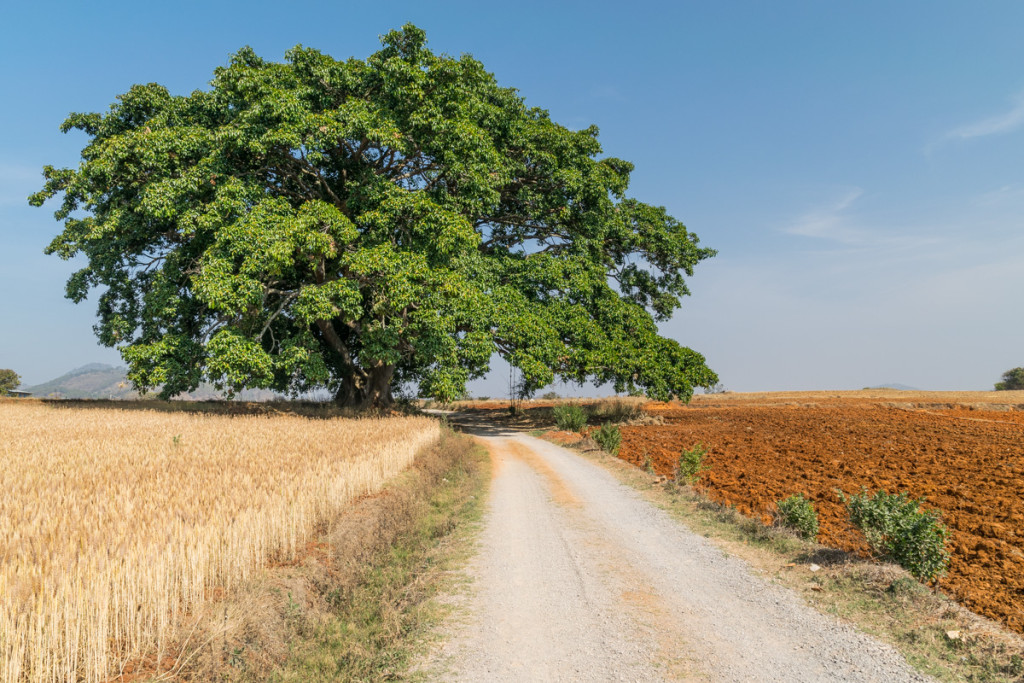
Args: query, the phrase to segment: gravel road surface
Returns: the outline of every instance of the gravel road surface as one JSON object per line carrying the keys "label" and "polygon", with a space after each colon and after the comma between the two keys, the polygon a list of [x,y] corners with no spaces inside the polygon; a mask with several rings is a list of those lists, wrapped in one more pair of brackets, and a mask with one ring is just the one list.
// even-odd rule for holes
{"label": "gravel road surface", "polygon": [[645,501],[602,468],[568,450],[521,433],[479,426],[469,429],[489,447],[494,465],[494,479],[478,553],[467,569],[471,588],[454,599],[457,615],[446,628],[445,640],[420,670],[438,680],[479,681],[621,681],[688,680],[727,681],[930,681],[911,669],[896,651],[806,606],[798,596],[753,574],[745,563],[731,557]]}

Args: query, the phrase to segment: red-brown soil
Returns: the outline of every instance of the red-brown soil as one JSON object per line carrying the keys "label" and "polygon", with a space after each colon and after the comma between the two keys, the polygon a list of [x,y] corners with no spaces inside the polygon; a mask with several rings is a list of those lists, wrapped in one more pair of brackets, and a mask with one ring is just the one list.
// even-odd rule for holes
{"label": "red-brown soil", "polygon": [[648,404],[646,411],[663,416],[665,425],[622,427],[621,458],[639,465],[648,457],[659,474],[670,474],[681,449],[701,443],[709,449],[701,484],[712,498],[734,506],[744,514],[768,518],[778,500],[798,492],[812,498],[820,517],[820,543],[862,553],[866,548],[862,537],[852,528],[835,489],[853,494],[863,487],[926,497],[926,507],[938,509],[951,532],[952,563],[941,587],[971,609],[1024,633],[1024,392],[865,392],[769,394],[733,394],[697,397],[689,406]]}

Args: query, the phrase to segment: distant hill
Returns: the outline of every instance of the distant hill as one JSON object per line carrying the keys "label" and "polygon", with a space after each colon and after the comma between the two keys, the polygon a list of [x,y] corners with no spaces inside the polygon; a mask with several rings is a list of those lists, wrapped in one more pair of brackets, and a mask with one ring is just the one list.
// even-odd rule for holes
{"label": "distant hill", "polygon": [[[52,380],[37,385],[21,388],[36,397],[70,398],[75,399],[89,398],[96,399],[134,399],[140,397],[126,378],[126,368],[97,363],[90,363],[70,371]],[[190,400],[208,400],[223,397],[212,385],[202,384],[193,392],[179,395],[177,399]],[[278,397],[271,391],[257,389],[243,391],[236,397],[240,400],[253,401],[271,400]]]}
{"label": "distant hill", "polygon": [[889,384],[884,384],[865,388],[870,389],[890,389],[902,391],[920,391],[920,389],[902,384],[896,383]]}
{"label": "distant hill", "polygon": [[91,363],[70,371],[56,378],[40,384],[23,388],[35,396],[40,397],[83,398],[135,398],[139,395],[132,389],[126,380],[126,369],[98,363]]}

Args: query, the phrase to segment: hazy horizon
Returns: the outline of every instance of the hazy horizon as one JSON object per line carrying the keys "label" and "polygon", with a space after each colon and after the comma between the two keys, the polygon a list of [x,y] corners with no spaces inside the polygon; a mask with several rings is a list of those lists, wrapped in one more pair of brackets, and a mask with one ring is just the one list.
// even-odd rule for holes
{"label": "hazy horizon", "polygon": [[[538,398],[543,394],[553,391],[562,397],[595,397],[615,395],[610,386],[599,388],[591,384],[580,387],[573,384],[556,383],[537,391],[533,398]],[[59,372],[51,373],[47,378],[32,382],[25,381],[24,376],[20,389],[27,389],[48,383],[65,376],[87,370],[127,370],[124,363],[111,363],[91,362]],[[471,384],[469,394],[472,398],[508,398],[509,392],[507,379],[504,386],[499,386],[495,377],[488,380],[480,380]],[[849,391],[861,389],[883,389],[888,388],[911,391],[923,391],[918,387],[913,387],[897,382],[883,382],[856,387],[834,387],[823,391]],[[729,387],[722,385],[719,390],[732,391]],[[800,389],[783,389],[777,391],[800,391]],[[774,390],[749,390],[750,392],[769,391]],[[979,391],[988,391],[992,389],[979,389]],[[697,394],[702,393],[702,389],[698,389]],[[497,391],[488,391],[491,387]]]}

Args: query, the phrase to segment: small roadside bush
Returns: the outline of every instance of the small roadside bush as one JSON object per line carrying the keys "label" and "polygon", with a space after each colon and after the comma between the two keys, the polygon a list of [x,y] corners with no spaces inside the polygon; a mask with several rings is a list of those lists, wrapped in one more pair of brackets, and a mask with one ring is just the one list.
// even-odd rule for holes
{"label": "small roadside bush", "polygon": [[609,423],[605,423],[602,427],[592,434],[592,437],[604,451],[612,455],[617,455],[619,451],[621,443],[621,432],[618,427]]}
{"label": "small roadside bush", "polygon": [[840,492],[840,497],[847,507],[852,523],[862,530],[869,544],[875,553],[894,561],[920,580],[930,583],[946,572],[950,559],[946,544],[949,533],[947,527],[942,523],[939,511],[922,509],[919,500],[911,499],[908,493],[890,494],[881,489],[872,495],[863,487],[860,493],[848,498]]}
{"label": "small roadside bush", "polygon": [[817,539],[819,528],[818,518],[812,502],[800,494],[794,494],[782,500],[777,501],[776,505],[778,509],[778,518],[781,525],[796,531],[802,538],[813,541]]}
{"label": "small roadside bush", "polygon": [[700,442],[690,450],[683,449],[678,460],[675,473],[675,479],[677,483],[685,482],[692,484],[698,480],[702,472],[706,471],[711,468],[703,464],[704,458],[707,453],[707,449]]}
{"label": "small roadside bush", "polygon": [[579,432],[587,425],[587,416],[583,409],[579,405],[570,403],[555,405],[553,412],[557,427],[561,430]]}

